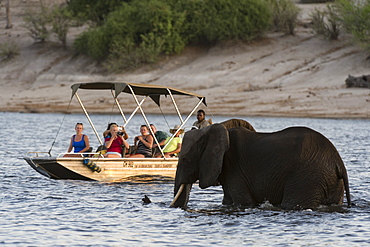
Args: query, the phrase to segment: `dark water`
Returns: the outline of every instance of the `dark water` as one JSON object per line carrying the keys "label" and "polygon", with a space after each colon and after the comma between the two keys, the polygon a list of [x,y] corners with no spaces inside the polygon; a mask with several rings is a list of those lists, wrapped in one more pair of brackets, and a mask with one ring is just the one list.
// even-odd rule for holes
{"label": "dark water", "polygon": [[[29,151],[49,151],[64,115],[56,114],[32,114],[0,113],[0,131],[1,135],[0,148],[0,245],[17,246],[215,246],[365,246],[370,244],[370,120],[333,120],[311,119],[269,118],[246,118],[259,131],[269,132],[292,126],[308,126],[322,133],[334,143],[345,162],[349,176],[351,194],[354,205],[350,210],[345,207],[337,209],[324,208],[318,211],[284,211],[273,208],[267,203],[259,208],[243,209],[221,206],[222,192],[220,186],[201,190],[195,184],[191,194],[188,211],[168,208],[173,196],[173,181],[155,178],[150,181],[144,179],[113,184],[81,181],[51,180],[40,175],[30,168],[26,162],[19,158]],[[97,147],[98,143],[83,115],[67,115],[52,150],[53,155],[67,150],[69,138],[74,132],[73,128],[76,122],[83,122],[93,146]],[[109,121],[121,121],[119,117],[99,116],[92,116],[100,134]],[[157,125],[159,129],[168,130],[167,124],[160,116],[150,116],[149,120]],[[129,133],[132,137],[140,132],[138,127],[128,127]],[[141,199],[147,194],[153,202],[144,206]],[[169,117],[167,121],[170,128],[176,123],[177,117]],[[133,126],[138,126],[143,123],[141,117],[136,117]],[[214,117],[215,122],[227,119],[226,117]]]}

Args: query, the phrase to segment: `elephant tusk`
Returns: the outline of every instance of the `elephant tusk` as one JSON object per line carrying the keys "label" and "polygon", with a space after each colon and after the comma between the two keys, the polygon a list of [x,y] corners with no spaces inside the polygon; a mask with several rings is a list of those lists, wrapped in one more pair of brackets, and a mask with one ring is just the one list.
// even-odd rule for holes
{"label": "elephant tusk", "polygon": [[181,184],[179,189],[175,197],[174,196],[174,200],[171,202],[170,207],[173,207],[176,202],[181,194],[185,186],[185,184]]}

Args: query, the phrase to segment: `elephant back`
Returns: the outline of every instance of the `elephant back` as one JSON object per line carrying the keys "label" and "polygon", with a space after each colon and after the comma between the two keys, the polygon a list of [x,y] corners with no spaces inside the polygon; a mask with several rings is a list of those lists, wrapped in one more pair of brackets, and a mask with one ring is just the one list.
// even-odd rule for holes
{"label": "elephant back", "polygon": [[246,128],[251,131],[255,131],[254,127],[248,122],[242,119],[230,119],[220,123],[222,125],[227,129],[235,128],[238,127],[242,127]]}

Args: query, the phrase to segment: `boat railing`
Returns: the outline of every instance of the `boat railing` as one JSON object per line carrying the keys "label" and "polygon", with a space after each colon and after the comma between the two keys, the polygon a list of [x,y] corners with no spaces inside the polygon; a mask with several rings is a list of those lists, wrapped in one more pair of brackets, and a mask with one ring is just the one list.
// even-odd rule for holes
{"label": "boat railing", "polygon": [[[38,152],[32,151],[33,152],[28,152],[27,151],[26,156],[33,157],[39,157],[39,154],[48,154],[49,157],[51,157],[51,154],[48,152],[40,152],[42,151]],[[34,155],[31,155],[32,154]]]}
{"label": "boat railing", "polygon": [[70,153],[66,152],[64,153],[59,153],[57,157],[58,158],[74,158],[72,157],[64,157],[64,155],[69,155],[71,154],[76,155],[75,158],[81,158],[79,157],[86,158],[90,157],[99,158],[104,158],[104,157],[101,153],[97,152],[78,153]]}
{"label": "boat railing", "polygon": [[[67,159],[74,158],[79,158],[77,159],[84,158],[95,158],[93,159],[100,158],[111,159],[115,159],[140,160],[150,160],[148,159],[155,160],[176,160],[179,158],[177,157],[169,157],[171,158],[163,157],[156,157],[158,158],[152,157],[134,158],[129,157],[111,158],[105,158],[103,154],[99,153],[92,152],[90,153],[62,153],[58,154],[57,158],[69,158]],[[74,157],[68,156],[70,157],[64,157],[65,154],[76,154],[76,156]],[[80,156],[77,156],[78,155]],[[84,156],[85,155],[87,156]]]}

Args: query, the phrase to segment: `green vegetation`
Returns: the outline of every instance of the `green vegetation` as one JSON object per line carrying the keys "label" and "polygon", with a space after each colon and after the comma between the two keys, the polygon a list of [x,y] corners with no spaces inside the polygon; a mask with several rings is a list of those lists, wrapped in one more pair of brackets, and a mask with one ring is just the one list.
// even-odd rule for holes
{"label": "green vegetation", "polygon": [[314,31],[318,34],[330,39],[338,39],[340,32],[345,32],[351,35],[355,43],[357,43],[361,46],[368,52],[370,52],[370,0],[357,1],[343,0],[337,0],[337,1],[328,5],[326,11],[320,11],[316,9],[311,15]]}
{"label": "green vegetation", "polygon": [[125,1],[121,0],[70,0],[68,4],[68,8],[73,14],[76,17],[80,20],[85,22],[89,22],[93,26],[99,26],[104,24],[107,19],[108,14],[121,6],[123,2],[129,2],[129,0]]}
{"label": "green vegetation", "polygon": [[294,34],[295,27],[296,25],[297,17],[300,11],[300,10],[292,0],[268,0],[272,15],[272,26],[273,30],[285,33],[285,34],[290,35]]}
{"label": "green vegetation", "polygon": [[59,41],[66,47],[67,36],[68,30],[72,26],[74,21],[73,19],[72,12],[65,7],[56,6],[49,8],[43,5],[39,11],[27,10],[24,17],[24,27],[29,31],[29,35],[37,42],[44,42],[49,39],[52,34],[56,35]]}
{"label": "green vegetation", "polygon": [[[104,60],[104,65],[111,71],[119,71],[123,69],[131,69],[146,63],[155,62],[161,54],[176,54],[182,51],[186,45],[204,43],[211,44],[228,40],[251,40],[261,35],[269,28],[271,21],[271,14],[266,1],[260,0],[245,0],[241,1],[219,0],[132,0],[115,5],[115,10],[109,13],[100,13],[100,18],[95,18],[95,25],[91,25],[90,29],[76,39],[75,46],[78,51],[99,60]],[[104,22],[96,21],[104,18]]]}
{"label": "green vegetation", "polygon": [[327,7],[325,11],[321,11],[317,9],[310,15],[312,20],[312,27],[314,31],[318,34],[323,36],[328,39],[333,40],[337,40],[340,33],[341,25],[340,20],[337,13],[335,9],[332,5],[327,5]]}
{"label": "green vegetation", "polygon": [[12,44],[6,43],[2,44],[0,44],[0,60],[9,60],[13,58],[18,55],[19,55],[19,49],[17,45],[13,43]]}
{"label": "green vegetation", "polygon": [[337,0],[334,4],[341,22],[345,30],[353,36],[355,42],[362,46],[366,51],[370,52],[370,0],[357,1],[341,0]]}
{"label": "green vegetation", "polygon": [[24,25],[23,25],[29,32],[30,37],[34,39],[37,42],[42,42],[46,41],[49,37],[50,35],[50,31],[49,31],[47,26],[50,22],[50,18],[49,11],[47,8],[42,6],[40,10],[39,11],[35,11],[28,9],[25,14],[24,18]]}
{"label": "green vegetation", "polygon": [[[294,34],[297,18],[300,10],[292,0],[109,0],[69,0],[66,7],[56,6],[48,8],[44,6],[37,12],[28,11],[24,16],[25,26],[29,31],[30,36],[36,41],[43,42],[49,39],[51,35],[56,35],[59,41],[66,47],[68,29],[73,25],[83,24],[89,27],[73,42],[77,52],[85,54],[98,61],[107,69],[114,72],[136,68],[144,64],[156,62],[161,55],[179,54],[188,45],[205,44],[210,45],[229,40],[248,41],[255,39],[270,30],[281,32],[289,35]],[[325,11],[316,10],[311,14],[313,30],[317,33],[331,40],[338,39],[339,33],[345,31],[351,34],[356,42],[370,52],[370,0],[353,1],[349,0],[338,0],[328,5]]]}
{"label": "green vegetation", "polygon": [[335,0],[301,0],[298,2],[308,4],[312,3],[310,4],[315,3],[323,3],[332,2]]}
{"label": "green vegetation", "polygon": [[172,8],[181,13],[184,13],[186,19],[185,24],[182,28],[181,34],[187,43],[213,43],[226,40],[251,40],[263,34],[268,28],[271,22],[271,14],[266,1],[257,0],[245,0],[241,1],[219,0],[201,0],[175,1],[167,0],[172,3]]}
{"label": "green vegetation", "polygon": [[63,44],[64,48],[66,46],[67,38],[67,34],[69,29],[73,22],[72,15],[72,13],[65,8],[53,8],[50,13],[51,27],[52,25],[51,32],[53,33],[57,36],[59,41]]}

